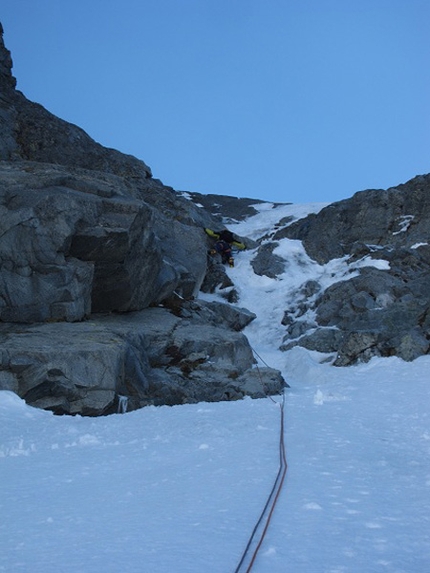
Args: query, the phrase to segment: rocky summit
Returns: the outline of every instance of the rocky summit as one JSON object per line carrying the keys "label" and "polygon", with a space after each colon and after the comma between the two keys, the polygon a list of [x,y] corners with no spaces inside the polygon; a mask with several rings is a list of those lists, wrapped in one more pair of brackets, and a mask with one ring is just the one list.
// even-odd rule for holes
{"label": "rocky summit", "polygon": [[[19,92],[12,74],[12,58],[3,41],[3,31],[0,27],[0,389],[12,390],[32,405],[61,414],[101,415],[155,405],[205,401],[233,400],[281,393],[286,384],[280,372],[269,367],[256,368],[253,352],[243,330],[256,316],[241,305],[232,277],[217,259],[207,256],[211,243],[203,228],[218,229],[255,215],[262,201],[175,191],[154,177],[145,162],[98,144],[80,128],[58,118]],[[318,213],[297,219],[281,218],[264,236],[239,237],[250,253],[251,272],[276,282],[289,266],[277,248],[283,240],[301,241],[310,259],[322,268],[339,259],[351,271],[337,275],[333,270],[329,283],[309,279],[288,294],[279,324],[284,330],[279,345],[286,353],[297,345],[320,353],[336,366],[345,366],[377,356],[397,356],[409,361],[430,351],[430,297],[429,276],[430,254],[430,176],[425,175],[391,189],[362,191],[349,199],[325,207]],[[221,294],[215,302],[199,296],[199,292]]]}

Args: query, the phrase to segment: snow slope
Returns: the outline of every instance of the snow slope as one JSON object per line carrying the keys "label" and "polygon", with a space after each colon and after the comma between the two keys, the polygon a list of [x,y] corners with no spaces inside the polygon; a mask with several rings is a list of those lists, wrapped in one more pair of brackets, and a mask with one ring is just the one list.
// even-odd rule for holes
{"label": "snow slope", "polygon": [[[0,391],[0,571],[34,573],[203,573],[234,573],[277,474],[281,398],[222,403],[146,408],[135,412],[101,418],[59,417],[29,407],[13,393]],[[288,464],[287,478],[270,527],[252,571],[260,573],[426,573],[430,570],[430,454],[429,379],[430,357],[422,357],[409,364],[395,358],[379,359],[351,368],[335,368],[322,361],[324,357],[297,347],[286,354],[277,350],[283,336],[279,321],[291,297],[303,281],[313,277],[326,285],[343,274],[346,262],[339,260],[324,268],[310,261],[298,242],[284,239],[277,253],[289,259],[288,271],[277,280],[253,275],[249,262],[253,253],[241,253],[231,271],[241,297],[240,304],[257,313],[257,319],[245,330],[255,351],[270,365],[281,369],[291,388],[286,391],[285,430]],[[243,235],[258,237],[266,233],[282,216],[304,216],[306,206],[280,206],[277,213],[267,205],[254,217],[232,229]]]}

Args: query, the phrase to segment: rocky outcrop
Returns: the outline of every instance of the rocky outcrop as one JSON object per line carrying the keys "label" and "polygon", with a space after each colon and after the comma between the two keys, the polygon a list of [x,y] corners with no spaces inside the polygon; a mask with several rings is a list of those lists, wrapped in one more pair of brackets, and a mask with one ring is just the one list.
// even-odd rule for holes
{"label": "rocky outcrop", "polygon": [[308,253],[313,259],[322,264],[332,259],[352,254],[357,246],[366,245],[370,248],[384,247],[389,248],[404,247],[409,248],[417,243],[428,240],[430,224],[430,175],[418,176],[405,184],[386,190],[369,190],[356,193],[352,198],[331,204],[315,215],[311,215],[279,230],[274,236],[274,240],[286,237],[302,241]]}
{"label": "rocky outcrop", "polygon": [[0,371],[0,387],[16,392],[30,404],[62,414],[100,415],[135,409],[147,405],[176,404],[206,401],[237,400],[246,395],[256,397],[281,392],[285,384],[279,372],[271,369],[254,370],[254,358],[246,337],[238,330],[254,318],[248,311],[214,303],[181,302],[174,309],[152,308],[139,312],[120,315],[93,316],[90,320],[79,323],[63,322],[21,326],[0,323],[1,356]]}
{"label": "rocky outcrop", "polygon": [[264,275],[270,278],[275,278],[284,272],[285,268],[285,261],[279,256],[273,253],[274,249],[279,246],[278,242],[269,241],[261,245],[256,255],[251,262],[252,267],[255,273],[260,276]]}
{"label": "rocky outcrop", "polygon": [[[261,395],[261,385],[256,385],[251,349],[240,331],[251,317],[243,310],[183,307],[196,296],[207,274],[208,239],[202,228],[221,225],[207,210],[153,178],[150,168],[142,161],[100,145],[78,127],[60,119],[16,90],[11,57],[3,42],[3,31],[0,27],[0,335],[2,342],[0,359],[0,388],[12,389],[30,403],[60,413],[95,415],[116,411],[120,402],[132,409],[148,404],[172,404],[203,400],[236,399],[245,395]],[[279,373],[267,372],[267,391],[279,392],[284,385]],[[209,281],[208,291],[220,285]]]}
{"label": "rocky outcrop", "polygon": [[176,291],[182,296],[188,297],[196,294],[203,280],[206,269],[206,242],[201,228],[174,220],[168,225],[163,223],[163,216],[145,202],[129,196],[127,183],[117,176],[75,168],[21,161],[0,163],[0,175],[2,182],[0,193],[0,220],[1,228],[0,259],[2,266],[0,285],[0,320],[12,322],[29,322],[53,320],[81,320],[93,312],[122,311],[139,310],[162,301]]}
{"label": "rocky outcrop", "polygon": [[409,361],[430,351],[430,175],[416,177],[407,183],[385,191],[366,191],[355,194],[351,199],[332,204],[320,212],[283,228],[275,234],[275,240],[284,237],[301,240],[310,256],[322,265],[335,258],[344,258],[350,265],[367,259],[369,265],[361,269],[359,276],[337,282],[323,291],[310,292],[301,297],[301,310],[290,309],[284,318],[287,330],[282,347],[285,351],[297,344],[319,352],[336,352],[335,365],[344,366],[376,356],[398,356]]}
{"label": "rocky outcrop", "polygon": [[256,206],[265,202],[257,199],[209,194],[203,194],[195,192],[186,192],[182,191],[181,194],[182,195],[211,213],[213,217],[221,223],[229,223],[242,220],[258,213]]}

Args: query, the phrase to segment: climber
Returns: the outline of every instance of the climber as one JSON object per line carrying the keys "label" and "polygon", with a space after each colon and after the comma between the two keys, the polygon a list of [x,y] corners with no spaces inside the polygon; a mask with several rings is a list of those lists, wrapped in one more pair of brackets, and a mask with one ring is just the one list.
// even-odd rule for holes
{"label": "climber", "polygon": [[232,248],[233,246],[241,250],[245,249],[245,245],[236,238],[232,232],[226,229],[217,232],[207,228],[204,229],[207,235],[216,240],[216,241],[213,247],[209,252],[210,255],[220,254],[223,265],[224,264],[228,263],[230,267],[234,267],[234,259],[232,255]]}

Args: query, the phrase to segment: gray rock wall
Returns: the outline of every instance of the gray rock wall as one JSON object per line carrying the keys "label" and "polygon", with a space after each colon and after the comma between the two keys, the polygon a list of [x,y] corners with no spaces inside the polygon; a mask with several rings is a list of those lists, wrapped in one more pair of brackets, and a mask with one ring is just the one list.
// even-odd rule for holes
{"label": "gray rock wall", "polygon": [[175,314],[165,308],[152,308],[139,312],[120,315],[93,316],[90,320],[78,323],[63,322],[22,326],[0,323],[0,386],[16,392],[30,404],[62,414],[102,415],[117,412],[126,405],[128,411],[148,405],[176,404],[239,399],[246,395],[257,397],[281,392],[285,384],[278,371],[263,368],[257,377],[254,367],[254,358],[246,337],[236,329],[238,324],[246,324],[251,318],[248,312],[240,309],[230,309],[228,315],[223,317],[208,304],[183,302]]}
{"label": "gray rock wall", "polygon": [[[0,191],[0,260],[2,267],[0,283],[0,320],[12,322],[30,322],[54,320],[80,321],[92,311],[136,310],[147,307],[156,297],[156,280],[162,265],[162,254],[151,227],[152,211],[146,204],[122,195],[113,188],[108,198],[103,179],[99,182],[94,172],[70,173],[64,167],[24,162],[15,162],[11,164],[0,163],[0,176],[2,183]],[[100,182],[100,195],[96,193]]]}

